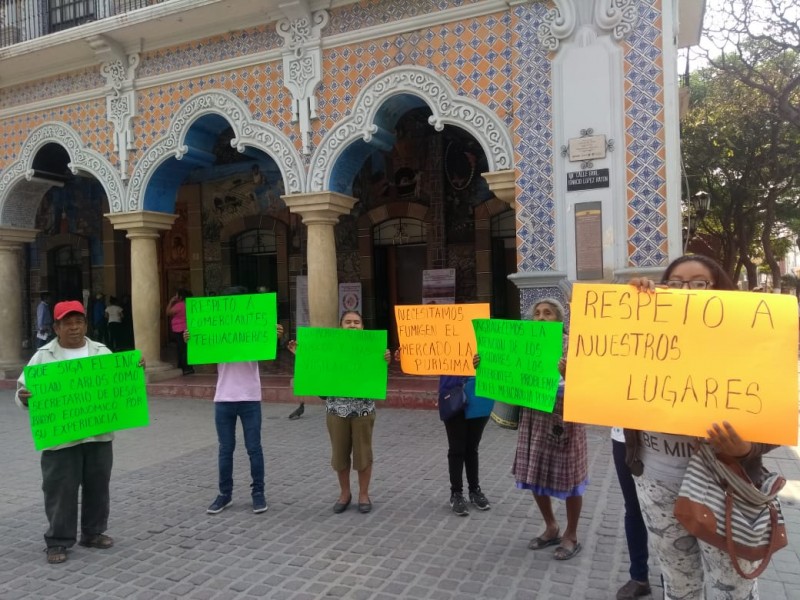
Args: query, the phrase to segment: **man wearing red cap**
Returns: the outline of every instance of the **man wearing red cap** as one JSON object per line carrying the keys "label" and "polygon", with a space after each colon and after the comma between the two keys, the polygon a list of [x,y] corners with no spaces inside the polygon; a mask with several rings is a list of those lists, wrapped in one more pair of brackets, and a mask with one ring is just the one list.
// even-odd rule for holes
{"label": "man wearing red cap", "polygon": [[[109,513],[109,483],[113,460],[112,447],[113,433],[107,433],[53,447],[42,452],[41,461],[45,510],[49,525],[45,538],[48,564],[58,564],[67,560],[67,549],[75,544],[77,535],[78,513],[78,489],[82,488],[81,530],[80,545],[104,550],[113,546],[113,540],[105,534]],[[86,337],[87,323],[83,305],[78,300],[56,303],[53,313],[56,338],[40,348],[27,364],[35,365],[111,353],[107,347]],[[16,399],[18,405],[26,409],[32,393],[25,387],[24,373],[19,377]]]}

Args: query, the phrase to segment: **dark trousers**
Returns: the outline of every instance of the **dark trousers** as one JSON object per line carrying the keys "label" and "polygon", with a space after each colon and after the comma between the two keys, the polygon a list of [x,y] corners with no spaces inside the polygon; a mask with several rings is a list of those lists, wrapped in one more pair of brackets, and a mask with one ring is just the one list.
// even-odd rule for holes
{"label": "dark trousers", "polygon": [[81,531],[83,535],[89,536],[106,532],[110,506],[109,484],[113,461],[112,442],[89,442],[58,450],[47,450],[42,452],[41,461],[45,510],[49,525],[44,537],[47,547],[60,546],[71,547],[76,543],[78,519],[78,492],[81,487]]}
{"label": "dark trousers", "polygon": [[115,352],[122,349],[122,333],[123,335],[122,323],[118,322],[108,322],[107,327],[107,335],[108,347]]}
{"label": "dark trousers", "polygon": [[224,496],[231,497],[233,488],[233,456],[236,442],[235,438],[237,417],[241,419],[245,445],[250,461],[251,475],[252,481],[251,486],[252,494],[264,493],[264,461],[261,440],[261,430],[262,420],[261,403],[257,401],[238,401],[230,402],[215,402],[215,423],[218,436],[219,448],[218,456],[219,478],[219,493]]}
{"label": "dark trousers", "polygon": [[466,470],[469,491],[480,491],[479,474],[479,446],[485,426],[489,420],[489,416],[467,420],[462,412],[449,420],[444,422],[448,440],[448,459],[449,473],[452,493],[463,493],[462,471]]}
{"label": "dark trousers", "polygon": [[188,367],[187,358],[187,345],[182,332],[171,332],[170,334],[177,347],[177,367],[185,371]]}
{"label": "dark trousers", "polygon": [[625,461],[625,443],[612,440],[614,461],[617,474],[624,501],[625,510],[624,523],[630,562],[629,576],[636,581],[648,581],[648,534],[642,515],[633,477]]}

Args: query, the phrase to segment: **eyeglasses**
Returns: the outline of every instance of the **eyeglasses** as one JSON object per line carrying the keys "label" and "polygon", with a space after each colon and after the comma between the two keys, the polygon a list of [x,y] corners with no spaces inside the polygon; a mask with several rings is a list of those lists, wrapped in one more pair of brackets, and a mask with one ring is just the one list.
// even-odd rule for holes
{"label": "eyeglasses", "polygon": [[675,289],[682,289],[685,287],[692,290],[703,290],[711,288],[713,285],[713,281],[703,280],[697,280],[685,281],[677,279],[668,280],[664,283],[668,288]]}

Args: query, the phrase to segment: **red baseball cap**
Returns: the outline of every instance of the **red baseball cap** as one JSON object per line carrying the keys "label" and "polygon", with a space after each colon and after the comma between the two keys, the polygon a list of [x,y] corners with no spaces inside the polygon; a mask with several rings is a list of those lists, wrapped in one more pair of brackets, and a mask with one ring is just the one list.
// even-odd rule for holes
{"label": "red baseball cap", "polygon": [[74,301],[66,301],[57,303],[54,308],[54,320],[59,321],[71,313],[78,313],[85,316],[85,310],[81,302],[73,300]]}

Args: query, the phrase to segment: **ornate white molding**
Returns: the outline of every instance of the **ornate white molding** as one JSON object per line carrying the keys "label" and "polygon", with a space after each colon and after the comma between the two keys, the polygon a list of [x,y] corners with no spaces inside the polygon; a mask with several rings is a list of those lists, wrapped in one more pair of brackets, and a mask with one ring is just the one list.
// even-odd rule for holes
{"label": "ornate white molding", "polygon": [[234,137],[230,143],[241,153],[248,146],[261,150],[274,159],[281,172],[287,194],[300,193],[306,191],[301,157],[290,140],[275,127],[255,120],[246,105],[232,93],[224,90],[213,90],[200,93],[188,99],[174,116],[168,128],[169,133],[143,152],[135,167],[129,183],[125,206],[125,211],[143,210],[144,192],[153,174],[164,161],[170,158],[181,160],[190,149],[185,144],[185,138],[193,123],[202,116],[210,114],[220,115],[226,118],[234,131]]}
{"label": "ornate white molding", "polygon": [[582,46],[591,45],[598,35],[608,35],[616,41],[620,41],[633,30],[637,19],[636,0],[554,0],[556,7],[548,12],[543,23],[538,30],[538,36],[542,44],[550,51],[556,51],[562,41],[574,36],[578,44]]}
{"label": "ornate white molding", "polygon": [[106,81],[106,97],[107,119],[114,127],[114,149],[119,155],[121,176],[123,180],[128,179],[128,151],[136,148],[134,140],[133,118],[137,116],[135,84],[135,74],[141,60],[138,53],[127,55],[120,45],[106,36],[98,35],[87,38],[87,42],[99,58],[109,58],[101,64],[101,73]]}
{"label": "ornate white molding", "polygon": [[[358,29],[346,33],[333,35],[323,38],[321,48],[326,49],[357,44],[380,37],[399,35],[426,28],[471,18],[486,16],[507,10],[509,5],[505,0],[485,0],[471,4],[430,13],[375,26]],[[135,89],[139,91],[191,79],[204,77],[220,72],[248,68],[278,60],[282,54],[277,50],[269,50],[262,53],[255,53],[208,63],[151,76],[136,78]],[[48,110],[64,105],[85,102],[104,96],[103,88],[97,88],[0,109],[0,119],[11,118],[23,114]],[[145,52],[156,48],[147,46],[140,51]],[[78,68],[81,64],[74,63],[70,69]],[[522,0],[523,4],[531,0]],[[180,42],[176,38],[175,45]]]}
{"label": "ornate white molding", "polygon": [[78,133],[64,123],[51,122],[40,125],[32,131],[23,145],[18,159],[0,174],[0,223],[7,226],[18,227],[33,227],[35,215],[39,203],[27,203],[15,192],[12,198],[11,192],[17,184],[25,181],[30,182],[42,188],[42,193],[57,183],[36,179],[33,167],[33,160],[40,149],[47,144],[56,143],[62,146],[68,153],[70,160],[68,166],[73,174],[86,173],[92,175],[104,187],[111,212],[121,212],[125,193],[124,185],[117,170],[97,151],[85,147]]}
{"label": "ornate white molding", "polygon": [[386,133],[375,123],[375,118],[385,101],[393,96],[404,93],[413,95],[425,101],[433,113],[428,120],[438,132],[446,125],[456,126],[472,134],[481,145],[486,155],[489,172],[513,169],[513,143],[509,132],[503,121],[493,112],[478,102],[458,95],[444,76],[426,68],[414,66],[404,66],[388,70],[368,83],[357,96],[351,114],[328,132],[312,157],[308,183],[309,192],[327,190],[337,160],[348,146],[359,139],[368,143]]}
{"label": "ornate white molding", "polygon": [[302,152],[307,155],[311,153],[311,120],[317,118],[315,91],[322,78],[321,32],[330,19],[327,10],[311,12],[305,0],[298,0],[292,4],[280,5],[288,17],[277,21],[276,32],[285,40],[282,53],[284,82],[285,87],[291,92],[293,100],[292,111],[292,122],[299,123],[302,145]]}

